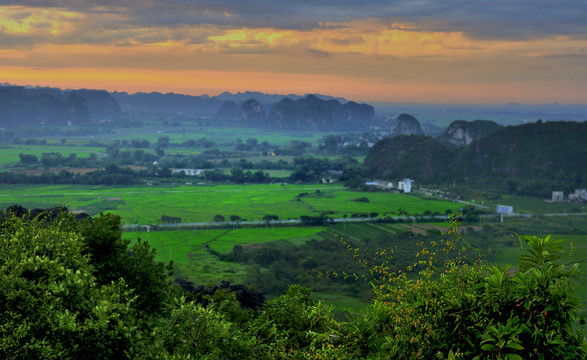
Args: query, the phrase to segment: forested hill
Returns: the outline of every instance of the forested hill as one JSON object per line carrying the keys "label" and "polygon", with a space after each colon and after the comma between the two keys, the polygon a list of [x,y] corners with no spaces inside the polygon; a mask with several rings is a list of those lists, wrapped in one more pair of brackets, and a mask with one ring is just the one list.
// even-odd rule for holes
{"label": "forested hill", "polygon": [[451,123],[442,135],[441,134],[437,139],[444,143],[460,147],[465,146],[482,137],[501,128],[502,126],[493,121],[487,120],[478,120],[472,121],[456,120]]}
{"label": "forested hill", "polygon": [[467,177],[474,181],[481,181],[485,179],[501,182],[507,181],[511,191],[522,191],[527,193],[537,191],[544,187],[547,192],[555,190],[549,186],[556,186],[567,191],[573,190],[577,187],[585,187],[587,183],[587,122],[539,122],[517,126],[509,126],[483,137],[462,150],[456,158],[456,169],[463,179]]}
{"label": "forested hill", "polygon": [[380,140],[371,148],[365,160],[365,173],[369,179],[383,179],[396,180],[408,177],[422,183],[435,183],[446,178],[450,172],[449,166],[455,159],[457,152],[444,145],[434,138],[423,135],[400,135]]}
{"label": "forested hill", "polygon": [[523,125],[503,127],[480,138],[460,150],[453,150],[434,139],[424,136],[400,136],[384,139],[374,145],[365,161],[365,169],[367,177],[395,180],[408,177],[419,183],[436,183],[457,182],[463,184],[481,184],[507,186],[507,190],[513,193],[547,196],[552,190],[561,190],[568,191],[587,186],[587,122],[538,122]]}

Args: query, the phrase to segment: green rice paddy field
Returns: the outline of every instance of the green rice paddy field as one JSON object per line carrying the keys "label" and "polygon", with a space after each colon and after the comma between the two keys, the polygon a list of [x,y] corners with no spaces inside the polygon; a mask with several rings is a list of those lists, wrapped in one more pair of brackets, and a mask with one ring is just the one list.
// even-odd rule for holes
{"label": "green rice paddy field", "polygon": [[199,283],[205,283],[209,281],[216,282],[223,280],[235,282],[241,281],[246,271],[247,266],[242,264],[219,261],[216,256],[212,255],[206,248],[222,253],[230,253],[235,245],[241,245],[245,247],[258,246],[264,243],[278,241],[286,241],[292,244],[300,244],[311,239],[319,233],[326,230],[320,227],[313,227],[307,228],[296,227],[268,228],[252,228],[192,230],[137,232],[124,232],[123,237],[135,242],[139,238],[148,242],[156,251],[156,260],[167,262],[171,260],[175,263],[178,275]]}
{"label": "green rice paddy field", "polygon": [[[217,229],[138,232],[124,232],[123,237],[129,239],[133,244],[138,238],[148,242],[156,251],[156,260],[165,262],[174,261],[177,276],[191,281],[197,284],[216,283],[223,280],[235,283],[242,283],[249,267],[245,264],[221,261],[214,255],[209,250],[221,253],[231,253],[234,245],[241,245],[245,247],[256,247],[271,242],[275,246],[283,246],[287,244],[301,244],[312,239],[319,239],[330,236],[329,230],[322,227],[266,227],[258,228]],[[349,238],[380,235],[384,233],[393,233],[399,230],[403,230],[403,224],[383,224],[377,227],[367,224],[340,224],[333,226],[337,233]],[[342,294],[321,292],[313,295],[340,310],[349,309],[356,311],[367,307],[368,303],[359,300]]]}
{"label": "green rice paddy field", "polygon": [[513,206],[513,211],[517,213],[546,214],[544,213],[568,213],[587,212],[587,205],[569,202],[550,202],[540,198],[527,196],[502,195],[502,198],[498,200],[488,200],[483,203],[493,209],[495,209],[497,205],[504,205]]}
{"label": "green rice paddy field", "polygon": [[92,153],[100,154],[105,152],[103,148],[80,146],[56,145],[46,145],[42,146],[38,145],[10,145],[0,148],[0,165],[7,165],[16,164],[20,162],[19,154],[31,154],[36,156],[40,160],[43,153],[57,152],[66,157],[73,153],[74,153],[81,158],[87,158]]}
{"label": "green rice paddy field", "polygon": [[[248,220],[258,220],[267,214],[276,214],[281,219],[297,219],[301,215],[317,215],[323,212],[332,212],[328,215],[334,217],[350,216],[354,213],[365,213],[376,212],[380,215],[396,215],[401,210],[413,214],[420,214],[427,210],[443,213],[448,209],[458,209],[462,204],[439,200],[423,199],[416,196],[394,193],[363,193],[351,191],[336,185],[277,185],[157,186],[122,187],[2,185],[0,189],[0,210],[17,203],[30,209],[66,205],[70,211],[84,211],[93,215],[103,212],[112,212],[120,215],[125,224],[158,224],[162,214],[181,217],[183,222],[210,222],[215,214],[236,215]],[[124,237],[136,242],[138,237],[150,243],[157,251],[157,260],[166,261],[173,260],[177,265],[177,275],[201,284],[222,280],[241,282],[247,271],[247,265],[219,261],[208,249],[222,253],[230,253],[234,245],[257,246],[270,242],[284,242],[300,244],[310,239],[324,236],[326,229],[319,227],[270,227],[202,230],[195,228],[191,230],[180,230],[144,232],[125,232]],[[374,238],[378,234],[394,232],[406,224],[382,224],[374,223],[358,224],[335,224],[336,231],[348,238]],[[553,235],[573,242],[575,247],[574,260],[587,259],[587,235]],[[515,263],[519,253],[518,246],[504,246],[498,248],[497,263]],[[325,294],[325,301],[360,307],[360,303],[346,297],[333,294]],[[582,222],[583,216],[568,217],[563,224],[569,229],[583,229],[577,222]],[[556,232],[550,222],[561,223],[559,217],[540,217],[547,233]],[[528,202],[529,210],[541,210],[544,203],[521,199]],[[586,288],[582,282],[579,286],[580,299],[587,299]],[[516,223],[507,218],[501,230],[507,230]],[[353,201],[366,196],[369,202]],[[536,230],[531,234],[542,235],[541,231]],[[518,220],[528,222],[532,220]]]}
{"label": "green rice paddy field", "polygon": [[[231,215],[237,215],[246,220],[259,220],[268,214],[278,215],[280,219],[296,219],[303,215],[318,215],[325,211],[332,217],[352,216],[352,214],[376,212],[380,215],[393,215],[403,211],[413,214],[420,214],[427,211],[443,213],[448,209],[456,210],[463,205],[454,202],[435,200],[425,200],[413,195],[407,195],[395,193],[362,193],[351,191],[337,185],[228,185],[208,186],[192,185],[168,187],[158,186],[123,187],[91,186],[65,186],[1,185],[0,190],[0,209],[15,204],[20,204],[28,208],[43,208],[61,205],[65,206],[71,211],[83,211],[93,215],[103,212],[112,212],[121,216],[125,224],[159,224],[162,215],[180,217],[183,222],[210,222],[217,213],[227,218]],[[366,197],[370,202],[358,202],[354,199]],[[301,197],[297,196],[304,193],[308,194]]]}
{"label": "green rice paddy field", "polygon": [[152,143],[156,142],[160,137],[167,136],[172,143],[180,143],[192,139],[198,139],[203,137],[217,144],[226,144],[234,141],[240,138],[243,142],[250,138],[257,139],[259,144],[266,140],[273,145],[285,146],[292,140],[306,141],[316,146],[321,138],[331,133],[311,132],[284,132],[262,131],[258,129],[235,127],[203,127],[191,128],[187,127],[185,133],[173,128],[169,128],[163,133],[157,133],[162,127],[149,127],[138,131],[126,132],[121,131],[116,138],[121,140],[146,139]]}

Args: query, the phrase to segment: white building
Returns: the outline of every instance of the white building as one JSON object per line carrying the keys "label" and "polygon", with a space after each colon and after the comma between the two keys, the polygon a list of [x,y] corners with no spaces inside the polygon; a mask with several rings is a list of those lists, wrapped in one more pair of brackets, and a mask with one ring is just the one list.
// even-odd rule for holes
{"label": "white building", "polygon": [[403,190],[404,193],[408,193],[411,192],[412,180],[408,178],[406,178],[398,182],[398,190]]}
{"label": "white building", "polygon": [[564,195],[563,191],[553,191],[552,194],[552,202],[562,202],[564,199]]}
{"label": "white building", "polygon": [[390,182],[382,180],[373,180],[375,181],[370,181],[365,183],[365,185],[374,186],[378,187],[378,188],[390,190],[394,188],[392,182]]}
{"label": "white building", "polygon": [[575,189],[574,193],[570,193],[569,196],[569,200],[574,201],[582,201],[587,200],[587,189]]}
{"label": "white building", "polygon": [[202,169],[189,169],[185,168],[183,169],[171,169],[173,175],[174,174],[179,173],[183,171],[187,176],[193,176],[200,175],[204,172],[203,171]]}

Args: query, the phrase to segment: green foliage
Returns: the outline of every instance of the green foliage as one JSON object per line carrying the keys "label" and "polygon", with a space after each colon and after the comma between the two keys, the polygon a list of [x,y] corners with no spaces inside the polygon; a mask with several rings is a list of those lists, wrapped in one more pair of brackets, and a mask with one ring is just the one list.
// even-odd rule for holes
{"label": "green foliage", "polygon": [[584,140],[587,135],[587,123],[577,122],[537,122],[522,125],[505,127],[479,139],[474,145],[466,147],[459,153],[450,169],[458,169],[455,177],[461,177],[478,188],[480,183],[491,184],[504,184],[507,177],[507,191],[514,194],[550,197],[552,190],[560,189],[566,192],[585,186],[585,171],[587,164],[587,148]]}
{"label": "green foliage", "polygon": [[482,336],[481,349],[484,353],[484,357],[509,360],[523,360],[523,357],[518,352],[525,349],[520,345],[518,335],[523,331],[519,326],[519,319],[517,318],[507,320],[506,324],[499,323],[497,327],[492,325],[487,326],[486,331]]}
{"label": "green foliage", "polygon": [[257,337],[274,348],[286,350],[308,347],[313,341],[312,335],[325,332],[333,322],[332,309],[311,297],[311,290],[297,285],[291,285],[286,294],[266,302],[262,313],[256,320],[253,326]]}
{"label": "green foliage", "polygon": [[401,135],[379,140],[370,150],[365,160],[365,173],[368,178],[378,179],[398,180],[405,177],[409,177],[421,183],[439,183],[447,179],[452,179],[451,174],[453,168],[449,165],[453,160],[455,152],[431,137],[422,135]]}
{"label": "green foliage", "polygon": [[155,260],[155,250],[147,242],[139,240],[129,247],[119,266],[121,272],[120,277],[133,289],[133,293],[136,297],[133,307],[150,315],[157,314],[162,311],[164,306],[177,292],[171,281],[173,273],[173,263],[164,264]]}
{"label": "green foliage", "polygon": [[409,177],[422,184],[440,184],[455,183],[475,188],[492,186],[511,194],[536,196],[544,198],[549,197],[554,188],[569,192],[587,185],[587,146],[584,140],[587,136],[587,122],[538,122],[520,125],[498,128],[459,150],[450,148],[430,136],[397,136],[380,140],[370,149],[365,161],[365,173],[368,178],[396,180],[405,177]]}
{"label": "green foliage", "polygon": [[96,270],[98,283],[106,284],[116,280],[121,277],[119,266],[126,254],[127,247],[130,241],[122,238],[122,234],[121,221],[120,217],[113,214],[102,214],[94,219],[87,219],[83,221],[78,225],[81,233],[87,244],[85,251]]}
{"label": "green foliage", "polygon": [[[462,256],[467,247],[454,223],[446,234],[449,238],[440,249],[425,247],[417,253],[420,259],[413,266],[423,266],[418,279],[411,279],[403,273],[390,273],[385,266],[373,269],[386,274],[376,288],[377,297],[368,313],[349,322],[344,328],[342,341],[360,356],[377,356],[401,359],[423,358],[496,359],[581,359],[587,355],[583,347],[584,338],[575,328],[579,305],[571,278],[578,274],[578,263],[565,264],[558,261],[561,253],[560,241],[530,236],[519,237],[529,245],[520,255],[518,270],[512,271],[510,266],[499,267],[471,263]],[[443,258],[444,266],[438,270],[436,261],[441,254],[453,254]]]}
{"label": "green foliage", "polygon": [[86,245],[80,233],[73,229],[71,223],[63,218],[52,223],[36,222],[26,222],[19,218],[11,217],[3,223],[0,233],[0,358],[23,359],[125,358],[132,347],[132,338],[135,331],[131,305],[134,299],[132,292],[122,279],[105,285],[97,282],[87,256],[81,254]]}
{"label": "green foliage", "polygon": [[[241,308],[234,292],[219,290],[208,295],[206,308],[188,299],[189,295],[177,296],[169,282],[171,268],[155,261],[155,254],[148,244],[140,239],[130,247],[120,236],[120,219],[112,215],[102,215],[93,220],[75,221],[71,215],[63,214],[51,220],[27,220],[8,215],[0,229],[0,357],[21,359],[36,358],[59,359],[96,358],[237,359],[471,359],[583,359],[586,355],[583,336],[576,327],[579,304],[572,279],[580,274],[578,263],[561,261],[562,243],[549,237],[519,236],[521,252],[517,267],[486,265],[472,246],[463,238],[458,215],[451,215],[451,227],[440,235],[429,232],[426,237],[408,233],[402,238],[409,247],[420,246],[413,260],[396,263],[394,249],[376,251],[377,257],[367,257],[352,241],[332,239],[328,242],[309,241],[307,247],[316,249],[316,259],[333,243],[343,242],[369,274],[375,298],[367,312],[350,315],[347,321],[336,321],[331,308],[312,298],[310,289],[297,285],[291,285],[285,294],[266,302],[262,311]],[[290,264],[300,261],[310,269],[318,266],[315,259],[298,259],[287,249],[261,249],[255,253],[275,277],[290,272]],[[353,272],[329,275],[343,283],[353,280]],[[245,259],[248,253],[242,249],[235,252]]]}
{"label": "green foliage", "polygon": [[121,220],[119,216],[112,214],[100,214],[100,216],[77,223],[81,233],[85,240],[87,246],[84,252],[89,255],[90,262],[96,270],[95,274],[97,283],[107,284],[122,278],[133,291],[136,297],[132,307],[141,312],[146,316],[162,310],[164,305],[173,292],[173,287],[170,279],[173,273],[173,264],[166,265],[155,260],[155,250],[146,242],[139,240],[130,247],[130,240],[122,238]]}
{"label": "green foliage", "polygon": [[227,320],[223,314],[210,308],[205,308],[194,302],[187,302],[183,296],[173,304],[170,316],[156,332],[156,347],[159,353],[167,355],[174,359],[186,359],[190,358],[201,359],[255,359],[259,358],[255,352],[258,346],[256,338],[244,332],[235,324]]}

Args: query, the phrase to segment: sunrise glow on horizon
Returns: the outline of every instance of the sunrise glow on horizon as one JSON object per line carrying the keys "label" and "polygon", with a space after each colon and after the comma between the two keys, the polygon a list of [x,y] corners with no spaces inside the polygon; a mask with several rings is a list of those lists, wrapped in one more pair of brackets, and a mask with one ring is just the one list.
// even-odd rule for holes
{"label": "sunrise glow on horizon", "polygon": [[587,26],[582,20],[586,5],[578,1],[563,1],[547,6],[521,0],[517,8],[508,7],[505,1],[456,9],[446,2],[441,6],[433,2],[390,1],[386,6],[370,0],[362,4],[346,5],[333,1],[302,2],[261,1],[241,2],[187,1],[121,1],[114,5],[110,2],[27,0],[4,2],[0,9],[0,83],[77,89],[88,88],[130,92],[170,92],[194,95],[216,95],[223,92],[256,91],[279,94],[325,94],[360,101],[442,103],[570,103],[587,104]]}

